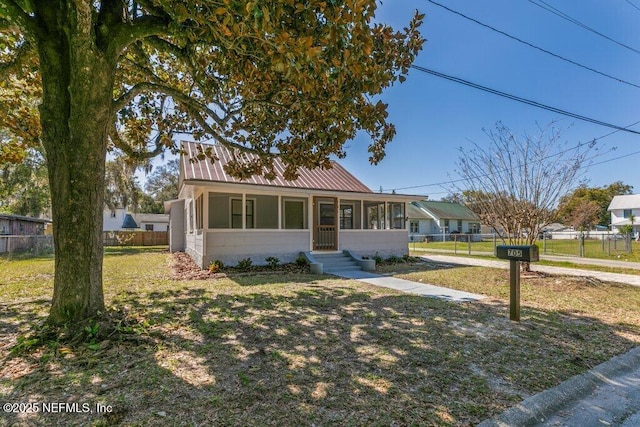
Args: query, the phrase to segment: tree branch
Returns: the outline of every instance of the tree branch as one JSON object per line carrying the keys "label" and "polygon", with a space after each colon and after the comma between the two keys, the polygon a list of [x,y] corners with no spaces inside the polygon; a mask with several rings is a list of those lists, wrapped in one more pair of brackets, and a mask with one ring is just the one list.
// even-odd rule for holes
{"label": "tree branch", "polygon": [[147,82],[142,82],[136,84],[127,92],[114,101],[113,105],[114,111],[119,111],[132,101],[138,95],[147,91],[163,93],[172,97],[175,101],[188,109],[191,114],[197,111],[203,111],[220,126],[224,126],[229,121],[232,116],[225,111],[226,115],[223,117],[218,116],[215,111],[212,110],[204,104],[176,89],[171,87],[159,84]]}
{"label": "tree branch", "polygon": [[40,30],[36,23],[35,19],[31,16],[17,3],[13,0],[0,0],[0,13],[5,14],[5,19],[18,25],[27,33],[26,37],[34,38],[40,35]]}

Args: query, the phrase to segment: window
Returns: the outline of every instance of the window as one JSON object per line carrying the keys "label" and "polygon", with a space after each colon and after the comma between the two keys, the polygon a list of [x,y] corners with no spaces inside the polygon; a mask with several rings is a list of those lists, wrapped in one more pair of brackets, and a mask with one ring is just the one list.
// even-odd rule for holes
{"label": "window", "polygon": [[334,205],[327,203],[320,203],[319,208],[320,209],[319,216],[319,225],[335,225],[335,218]]}
{"label": "window", "polygon": [[458,220],[457,223],[457,231],[462,232],[462,220]]}
{"label": "window", "polygon": [[[242,228],[242,199],[231,199],[231,228]],[[246,199],[245,209],[246,225],[247,229],[251,228],[255,228],[254,215],[254,200]]]}
{"label": "window", "polygon": [[152,224],[146,224],[145,227],[145,231],[154,231],[154,225]]}
{"label": "window", "polygon": [[203,227],[203,202],[204,196],[200,195],[196,200],[195,212],[196,228],[198,229],[202,229]]}
{"label": "window", "polygon": [[469,233],[472,234],[480,234],[480,223],[469,223]]}
{"label": "window", "polygon": [[304,200],[297,200],[285,199],[283,202],[283,229],[305,229],[305,220],[306,216],[305,211],[305,204]]}
{"label": "window", "polygon": [[391,216],[389,219],[390,228],[395,229],[405,229],[404,203],[390,203],[389,206],[389,213]]}
{"label": "window", "polygon": [[364,228],[369,229],[386,229],[385,218],[385,206],[384,202],[365,202],[364,207],[366,216],[365,221]]}
{"label": "window", "polygon": [[415,220],[411,220],[410,223],[410,233],[414,233],[415,234],[419,233],[419,221]]}
{"label": "window", "polygon": [[632,209],[624,209],[623,212],[623,218],[630,218],[632,215]]}
{"label": "window", "polygon": [[116,218],[116,212],[115,210],[111,210],[110,215],[111,218]]}
{"label": "window", "polygon": [[450,220],[446,219],[444,221],[444,227],[445,231],[450,231],[449,225],[449,221]]}
{"label": "window", "polygon": [[353,229],[354,209],[353,205],[347,204],[341,204],[339,209],[340,229]]}

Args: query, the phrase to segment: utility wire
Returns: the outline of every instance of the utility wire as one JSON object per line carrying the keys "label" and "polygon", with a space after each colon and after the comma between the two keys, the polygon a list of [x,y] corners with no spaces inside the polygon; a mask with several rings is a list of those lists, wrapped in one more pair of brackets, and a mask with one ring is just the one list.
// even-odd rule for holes
{"label": "utility wire", "polygon": [[[531,3],[543,9],[584,29],[600,36],[618,45],[636,53],[640,54],[640,50],[636,49],[614,39],[592,28],[572,17],[552,6],[547,3],[543,0],[538,0],[540,4],[533,0],[527,0]],[[627,0],[627,2],[633,6],[637,9],[639,8]]]}
{"label": "utility wire", "polygon": [[456,11],[433,0],[425,0],[452,13],[462,17],[475,23],[523,44],[561,60],[592,72],[624,84],[640,89],[640,85],[628,81],[597,70],[562,56],[523,40],[489,25],[483,23],[460,12]]}
{"label": "utility wire", "polygon": [[625,0],[626,2],[634,8],[638,10],[640,10],[640,7],[639,7],[633,3],[629,0]]}
{"label": "utility wire", "polygon": [[[585,145],[589,145],[597,141],[605,138],[615,133],[619,132],[619,130],[615,130],[613,131],[593,139],[588,142],[580,143],[574,146],[547,156],[538,160],[542,162],[549,159],[580,148]],[[386,192],[426,187],[442,186],[459,182],[466,181],[466,179],[461,178],[459,179],[436,183],[395,188],[394,189],[382,190]],[[622,158],[638,154],[640,154],[640,151],[636,151],[628,154],[590,164],[585,166],[581,166],[581,169],[584,168],[602,164],[621,159]],[[627,126],[627,128],[640,124],[640,120]],[[600,156],[599,154],[586,160],[590,160]],[[489,173],[480,176],[484,177],[489,175]],[[517,168],[513,167],[512,170]],[[508,168],[503,171],[509,170]],[[434,194],[440,194],[439,192]]]}
{"label": "utility wire", "polygon": [[423,67],[411,64],[411,68],[416,70],[442,78],[493,94],[529,105],[559,114],[602,126],[639,135],[640,132],[620,126],[612,124],[585,116],[574,113],[544,104],[535,101],[510,94],[475,83],[456,77],[442,73]]}

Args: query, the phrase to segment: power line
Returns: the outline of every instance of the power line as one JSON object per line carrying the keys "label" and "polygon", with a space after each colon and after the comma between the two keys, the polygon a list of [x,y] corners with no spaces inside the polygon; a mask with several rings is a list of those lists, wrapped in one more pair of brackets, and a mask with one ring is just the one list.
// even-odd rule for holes
{"label": "power line", "polygon": [[635,87],[640,89],[640,85],[622,79],[600,71],[567,58],[535,45],[491,26],[483,23],[460,12],[456,11],[433,0],[425,0],[448,11],[462,17],[475,23],[523,44],[561,60],[605,77],[627,85]]}
{"label": "power line", "polygon": [[[618,45],[636,53],[640,54],[640,50],[638,50],[614,39],[592,28],[552,6],[542,0],[538,0],[542,5],[533,0],[527,0],[531,3],[547,11],[580,27],[612,42]],[[630,1],[626,1],[637,9],[639,8],[634,5]]]}
{"label": "power line", "polygon": [[458,83],[506,98],[539,108],[559,114],[602,126],[639,135],[640,132],[602,121],[584,116],[554,107],[514,95],[510,94],[475,83],[456,77],[442,73],[423,67],[415,65],[410,65],[413,69]]}
{"label": "power line", "polygon": [[[619,132],[619,130],[615,130],[613,131],[584,143],[580,143],[575,146],[566,149],[545,157],[539,160],[541,162],[549,159],[580,148],[585,145],[588,145],[605,138],[615,133]],[[419,185],[383,190],[385,192],[418,188],[440,186],[454,184],[458,182],[466,181],[466,179],[461,178],[459,179],[453,180],[430,184]],[[636,151],[631,153],[584,166],[580,168],[584,168],[602,164],[621,159],[622,158],[638,154],[640,154],[640,151]],[[627,126],[627,128],[640,124],[640,120]],[[480,176],[484,177],[490,174],[488,173]],[[590,158],[593,159],[600,155]],[[434,193],[438,195],[442,193]],[[510,169],[503,169],[506,171]],[[515,169],[515,167],[511,169]]]}
{"label": "power line", "polygon": [[640,10],[640,7],[639,7],[633,3],[629,0],[625,0],[626,2],[634,8],[638,10]]}

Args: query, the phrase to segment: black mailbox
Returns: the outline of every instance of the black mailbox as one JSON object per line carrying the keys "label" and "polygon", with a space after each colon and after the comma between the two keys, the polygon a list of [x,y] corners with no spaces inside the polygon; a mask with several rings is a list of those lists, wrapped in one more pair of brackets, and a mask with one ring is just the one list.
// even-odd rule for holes
{"label": "black mailbox", "polygon": [[534,245],[498,245],[496,248],[496,256],[501,259],[505,259],[517,261],[531,262],[535,262],[539,261],[539,251],[538,246]]}

